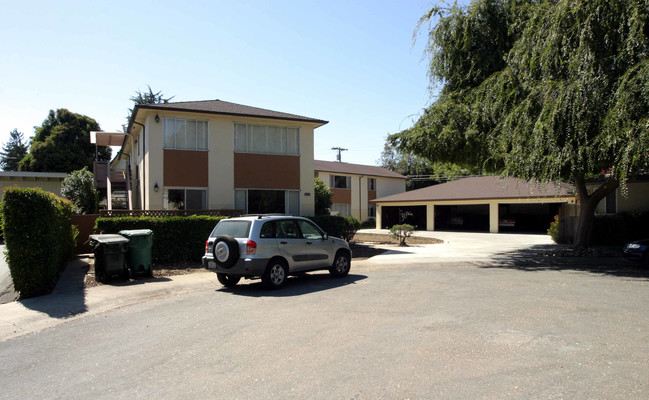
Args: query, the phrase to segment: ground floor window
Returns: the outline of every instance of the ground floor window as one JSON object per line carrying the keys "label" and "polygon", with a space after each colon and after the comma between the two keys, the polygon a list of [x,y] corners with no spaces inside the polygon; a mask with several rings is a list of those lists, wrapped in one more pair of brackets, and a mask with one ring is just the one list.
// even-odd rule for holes
{"label": "ground floor window", "polygon": [[351,214],[351,205],[349,204],[339,204],[333,203],[330,209],[330,210],[333,215],[346,216],[350,216]]}
{"label": "ground floor window", "polygon": [[376,206],[375,204],[371,204],[369,205],[368,206],[368,218],[375,218],[376,216]]}
{"label": "ground floor window", "polygon": [[235,191],[235,209],[244,209],[247,214],[259,214],[276,213],[296,215],[300,215],[299,195],[300,191],[275,190],[239,189]]}
{"label": "ground floor window", "polygon": [[164,208],[168,210],[203,210],[207,209],[207,189],[165,189],[164,194]]}

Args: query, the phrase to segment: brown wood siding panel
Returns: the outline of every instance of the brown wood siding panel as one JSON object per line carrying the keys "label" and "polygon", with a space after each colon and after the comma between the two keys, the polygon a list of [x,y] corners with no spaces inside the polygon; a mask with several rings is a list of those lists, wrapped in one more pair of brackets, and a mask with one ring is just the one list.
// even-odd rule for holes
{"label": "brown wood siding panel", "polygon": [[208,187],[209,183],[209,166],[208,159],[209,153],[205,151],[173,150],[165,149],[163,153],[164,159],[163,163],[164,167],[164,186],[175,187]]}
{"label": "brown wood siding panel", "polygon": [[351,204],[351,189],[341,189],[333,188],[331,189],[332,193],[332,200],[334,204]]}
{"label": "brown wood siding panel", "polygon": [[377,198],[377,194],[375,190],[368,190],[368,201],[369,201],[373,200]]}
{"label": "brown wood siding panel", "polygon": [[264,154],[234,153],[234,188],[274,189],[300,190],[300,156],[272,155]]}

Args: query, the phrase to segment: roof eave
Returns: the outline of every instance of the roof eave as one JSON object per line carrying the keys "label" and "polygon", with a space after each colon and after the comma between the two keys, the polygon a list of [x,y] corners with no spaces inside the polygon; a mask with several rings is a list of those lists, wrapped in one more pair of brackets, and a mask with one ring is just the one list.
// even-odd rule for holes
{"label": "roof eave", "polygon": [[[134,110],[133,116],[137,114],[138,109],[148,109],[162,111],[168,111],[205,114],[220,115],[244,117],[260,119],[286,120],[290,121],[310,123],[315,124],[315,129],[328,123],[329,121],[307,118],[279,117],[281,116],[263,116],[245,113],[234,113],[217,111],[203,110],[189,110],[184,108],[163,106],[158,106],[155,104],[148,104],[146,105],[138,105]],[[129,129],[131,128],[132,120],[129,124]]]}

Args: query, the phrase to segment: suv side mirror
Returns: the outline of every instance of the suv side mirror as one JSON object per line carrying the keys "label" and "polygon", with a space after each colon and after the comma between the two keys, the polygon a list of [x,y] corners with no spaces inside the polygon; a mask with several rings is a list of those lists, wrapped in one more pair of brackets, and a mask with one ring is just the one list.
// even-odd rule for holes
{"label": "suv side mirror", "polygon": [[323,236],[323,240],[325,240],[325,241],[329,239],[329,237],[327,233],[324,233]]}

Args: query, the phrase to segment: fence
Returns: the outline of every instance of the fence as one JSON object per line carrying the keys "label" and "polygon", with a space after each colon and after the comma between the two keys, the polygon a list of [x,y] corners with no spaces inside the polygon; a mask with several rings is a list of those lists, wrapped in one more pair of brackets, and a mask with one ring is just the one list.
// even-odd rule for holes
{"label": "fence", "polygon": [[560,220],[559,229],[559,243],[564,244],[569,244],[573,242],[575,235],[578,217],[579,208],[577,204],[564,204],[560,209],[559,216]]}
{"label": "fence", "polygon": [[236,217],[244,214],[244,210],[228,209],[222,209],[218,210],[100,210],[100,217],[104,218],[117,217],[161,217],[184,216],[199,215]]}

